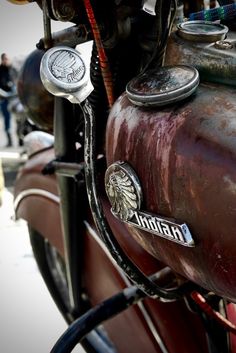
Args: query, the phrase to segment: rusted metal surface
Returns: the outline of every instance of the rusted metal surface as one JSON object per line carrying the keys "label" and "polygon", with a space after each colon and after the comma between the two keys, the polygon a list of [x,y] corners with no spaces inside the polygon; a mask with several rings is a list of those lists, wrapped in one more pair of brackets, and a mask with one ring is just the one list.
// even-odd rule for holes
{"label": "rusted metal surface", "polygon": [[236,230],[236,127],[235,119],[236,111],[235,90],[218,85],[202,84],[192,98],[176,106],[170,106],[159,110],[153,109],[138,108],[128,101],[126,95],[121,96],[117,101],[110,114],[107,131],[107,155],[108,165],[118,160],[128,162],[136,172],[142,185],[144,200],[142,209],[155,214],[173,218],[186,222],[190,229],[196,244],[196,248],[187,248],[146,232],[129,226],[130,233],[147,251],[179,273],[202,286],[236,302],[236,268],[235,264],[236,248],[235,244]]}
{"label": "rusted metal surface", "polygon": [[180,64],[191,65],[198,69],[202,80],[213,82],[222,83],[235,86],[236,84],[236,52],[235,45],[236,39],[235,32],[230,32],[227,38],[227,42],[233,44],[227,49],[219,49],[219,46],[215,45],[215,42],[209,43],[204,43],[199,40],[199,42],[194,42],[182,39],[178,35],[176,31],[171,34],[168,40],[167,48],[166,50],[165,65],[175,65]]}

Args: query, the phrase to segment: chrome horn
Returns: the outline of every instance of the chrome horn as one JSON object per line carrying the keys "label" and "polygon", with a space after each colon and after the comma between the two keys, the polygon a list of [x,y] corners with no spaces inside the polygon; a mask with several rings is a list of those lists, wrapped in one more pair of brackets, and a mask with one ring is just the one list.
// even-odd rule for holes
{"label": "chrome horn", "polygon": [[40,74],[42,82],[46,89],[55,96],[60,96],[68,99],[72,103],[82,103],[89,95],[94,90],[91,82],[88,68],[87,68],[84,60],[78,51],[68,47],[63,46],[59,46],[50,49],[45,53],[41,61],[40,70]]}

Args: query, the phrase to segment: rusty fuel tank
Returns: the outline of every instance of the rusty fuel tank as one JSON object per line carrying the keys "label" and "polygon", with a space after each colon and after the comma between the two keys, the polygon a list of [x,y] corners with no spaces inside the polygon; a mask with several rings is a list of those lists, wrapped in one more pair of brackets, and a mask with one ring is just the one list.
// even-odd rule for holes
{"label": "rusty fuel tank", "polygon": [[[130,101],[125,93],[116,101],[110,113],[107,127],[106,146],[108,166],[116,162],[128,164],[135,173],[139,181],[142,192],[142,197],[139,201],[143,212],[152,215],[152,220],[158,221],[158,217],[166,217],[183,224],[187,225],[193,241],[189,246],[170,240],[166,237],[128,222],[126,226],[130,234],[145,250],[183,276],[205,288],[231,300],[236,303],[236,144],[236,109],[235,88],[210,83],[200,84],[194,94],[180,102],[159,108],[153,107],[137,106]],[[132,205],[132,192],[126,191]],[[122,222],[128,220],[124,215]],[[121,191],[121,184],[117,187]]]}
{"label": "rusty fuel tank", "polygon": [[197,68],[200,74],[201,80],[226,84],[236,86],[236,32],[228,29],[226,26],[214,22],[206,21],[188,21],[178,24],[176,29],[173,30],[168,40],[165,58],[165,65],[170,65],[183,64],[192,65]]}

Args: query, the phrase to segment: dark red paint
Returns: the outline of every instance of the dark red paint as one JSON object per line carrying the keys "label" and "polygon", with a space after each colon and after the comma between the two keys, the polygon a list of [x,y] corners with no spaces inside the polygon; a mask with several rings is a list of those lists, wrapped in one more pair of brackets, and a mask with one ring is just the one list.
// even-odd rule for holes
{"label": "dark red paint", "polygon": [[150,253],[164,263],[170,266],[173,270],[205,288],[236,302],[236,268],[235,264],[236,252],[236,121],[236,109],[235,90],[221,86],[207,85],[202,84],[191,98],[181,104],[149,109],[135,106],[129,102],[125,94],[118,99],[111,111],[108,123],[106,146],[108,165],[118,161],[127,161],[135,171],[141,183],[144,199],[142,210],[158,215],[175,218],[188,224],[196,245],[193,249],[185,247],[133,227],[129,227],[130,236],[134,238]]}

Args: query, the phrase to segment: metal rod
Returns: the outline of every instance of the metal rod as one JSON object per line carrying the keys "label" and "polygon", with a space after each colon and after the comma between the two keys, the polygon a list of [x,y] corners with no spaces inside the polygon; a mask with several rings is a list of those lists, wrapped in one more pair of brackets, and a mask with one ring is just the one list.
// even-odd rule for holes
{"label": "metal rod", "polygon": [[[50,169],[51,171],[51,169],[59,175],[63,176],[74,177],[78,176],[80,173],[84,171],[84,168],[83,163],[78,164],[78,163],[63,162],[57,161],[53,160],[55,161],[50,162],[49,170]],[[44,167],[44,174],[47,169],[47,165],[45,169]]]}
{"label": "metal rod", "polygon": [[[51,42],[51,46],[63,45],[71,47],[75,47],[79,44],[85,43],[86,42],[92,39],[91,34],[91,32],[83,25],[75,25],[77,26],[72,26],[62,30],[52,33],[50,40]],[[45,38],[41,38],[38,43],[37,46],[38,49],[43,49],[47,47],[47,44],[48,38],[45,42]]]}
{"label": "metal rod", "polygon": [[51,29],[51,22],[49,16],[48,18],[47,7],[47,2],[46,0],[42,0],[43,18],[44,33],[44,37],[45,49],[47,49],[51,47],[52,40]]}
{"label": "metal rod", "polygon": [[[84,227],[83,222],[84,199],[82,190],[79,190],[75,180],[67,176],[58,173],[58,180],[60,195],[60,206],[63,228],[63,237],[65,253],[65,258],[66,270],[69,292],[71,307],[75,312],[80,313],[81,301],[81,278],[82,270],[83,248],[83,236],[82,236]],[[71,165],[76,166],[72,162],[76,158],[75,139],[72,133],[74,131],[73,106],[66,100],[55,96],[55,107],[54,111],[55,115],[54,120],[55,149],[56,159],[65,163],[64,168],[67,163]]]}

